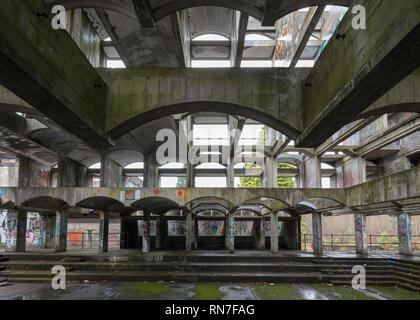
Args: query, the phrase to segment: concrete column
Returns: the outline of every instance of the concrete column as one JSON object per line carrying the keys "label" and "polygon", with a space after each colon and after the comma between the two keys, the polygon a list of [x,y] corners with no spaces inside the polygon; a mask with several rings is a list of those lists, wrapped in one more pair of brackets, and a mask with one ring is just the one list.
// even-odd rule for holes
{"label": "concrete column", "polygon": [[161,217],[156,217],[155,224],[156,235],[155,236],[155,249],[160,249],[161,247],[161,238],[160,234],[161,230],[160,225],[161,221]]}
{"label": "concrete column", "polygon": [[361,157],[345,157],[343,160],[343,170],[344,174],[343,179],[343,187],[346,188],[364,183],[366,182],[366,160]]}
{"label": "concrete column", "polygon": [[18,186],[21,187],[51,187],[52,181],[51,168],[27,158],[23,157],[19,157]]}
{"label": "concrete column", "polygon": [[148,212],[144,212],[143,221],[143,229],[142,246],[142,250],[145,254],[146,253],[150,252],[150,213]]}
{"label": "concrete column", "polygon": [[186,215],[186,253],[191,252],[192,248],[192,214],[189,210]]}
{"label": "concrete column", "polygon": [[412,240],[411,215],[407,213],[403,212],[398,215],[398,225],[399,247],[399,253],[403,255],[412,255],[413,251]]}
{"label": "concrete column", "polygon": [[[188,116],[186,119],[186,127],[187,133],[186,131],[187,139],[187,151],[186,149],[187,155],[188,155],[193,146],[193,120],[192,116]],[[186,180],[187,188],[194,188],[195,186],[195,182],[194,165],[191,164],[187,156],[185,160],[186,160],[187,165]]]}
{"label": "concrete column", "polygon": [[88,183],[87,174],[87,167],[69,158],[64,156],[60,156],[58,164],[57,177],[57,187],[87,187]]}
{"label": "concrete column", "polygon": [[305,171],[305,182],[304,184],[305,188],[322,188],[321,164],[319,157],[315,157],[309,158],[310,157],[305,157],[304,163]]}
{"label": "concrete column", "polygon": [[[18,212],[15,210],[8,210],[6,226],[7,227],[6,232],[6,252],[15,252],[16,250],[17,230]],[[26,237],[26,230],[25,232],[25,239]]]}
{"label": "concrete column", "polygon": [[356,249],[356,253],[362,255],[368,255],[368,244],[367,229],[367,225],[366,214],[364,213],[357,212],[354,214],[355,226],[355,233]]}
{"label": "concrete column", "polygon": [[159,186],[158,164],[156,160],[156,154],[154,153],[149,153],[151,154],[146,154],[144,157],[144,170],[143,187],[152,188],[158,188]]}
{"label": "concrete column", "polygon": [[199,222],[197,218],[195,218],[194,221],[194,248],[197,249],[198,249],[199,241]]}
{"label": "concrete column", "polygon": [[271,213],[270,214],[270,224],[271,230],[270,235],[271,239],[270,244],[271,252],[273,253],[277,253],[279,252],[278,239],[279,230],[278,229],[278,212],[273,212]]}
{"label": "concrete column", "polygon": [[125,221],[125,217],[120,217],[120,249],[122,249],[126,248],[127,244],[127,237],[126,232],[127,234],[127,229]]}
{"label": "concrete column", "polygon": [[125,187],[125,180],[123,172],[123,167],[118,164],[114,161],[105,156],[101,157],[101,188],[114,188]]}
{"label": "concrete column", "polygon": [[264,161],[264,167],[262,183],[262,187],[267,188],[276,188],[278,187],[278,183],[277,164],[276,160],[272,157],[267,156]]}
{"label": "concrete column", "polygon": [[18,209],[17,220],[17,225],[16,246],[16,252],[25,252],[26,250],[26,241],[27,221],[27,211],[20,209]]}
{"label": "concrete column", "polygon": [[108,252],[108,246],[109,226],[109,212],[107,209],[104,211],[100,211],[100,217],[99,238],[99,252]]}
{"label": "concrete column", "polygon": [[255,225],[256,223],[255,233],[256,231],[256,236],[255,238],[256,242],[255,246],[257,250],[265,250],[265,232],[264,219],[262,216],[258,221],[254,221]]}
{"label": "concrete column", "polygon": [[227,251],[228,249],[230,253],[234,253],[235,247],[235,222],[234,215],[232,212],[228,212],[227,217],[226,229],[227,231]]}
{"label": "concrete column", "polygon": [[87,230],[88,232],[88,243],[89,249],[92,249],[93,247],[93,230]]}
{"label": "concrete column", "polygon": [[55,252],[66,252],[67,246],[67,237],[68,217],[68,213],[65,211],[60,211],[62,212],[57,211],[56,216],[55,238]]}
{"label": "concrete column", "polygon": [[322,217],[321,213],[315,211],[312,215],[313,235],[313,250],[314,254],[322,254],[323,252],[322,239]]}
{"label": "concrete column", "polygon": [[56,223],[56,216],[50,216],[46,217],[46,228],[45,247],[47,249],[54,249],[55,247],[55,243]]}
{"label": "concrete column", "polygon": [[161,217],[160,226],[160,248],[164,250],[167,249],[168,241],[168,221],[166,217],[164,216]]}

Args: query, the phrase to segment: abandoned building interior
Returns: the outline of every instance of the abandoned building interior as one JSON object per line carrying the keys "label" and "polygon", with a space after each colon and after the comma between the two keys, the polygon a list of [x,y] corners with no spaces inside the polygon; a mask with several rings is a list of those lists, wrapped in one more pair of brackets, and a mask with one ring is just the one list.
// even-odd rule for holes
{"label": "abandoned building interior", "polygon": [[[278,254],[285,251],[308,252],[319,255],[330,251],[349,252],[362,256],[391,251],[407,257],[420,255],[420,1],[337,0],[290,1],[260,0],[85,0],[0,0],[0,249],[7,254],[38,252],[83,252],[93,254],[129,250],[146,253],[160,251],[191,253],[198,250],[212,251],[223,250],[231,254],[246,250]],[[366,9],[366,29],[354,29],[352,8],[357,2]],[[53,29],[51,7],[62,5],[66,9],[61,28]],[[168,150],[163,164],[157,157],[165,144]],[[204,161],[192,164],[191,154]]]}

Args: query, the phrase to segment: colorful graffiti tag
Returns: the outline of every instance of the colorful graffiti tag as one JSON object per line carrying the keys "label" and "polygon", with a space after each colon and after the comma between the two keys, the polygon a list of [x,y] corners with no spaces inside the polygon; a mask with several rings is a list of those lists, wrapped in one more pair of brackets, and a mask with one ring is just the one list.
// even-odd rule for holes
{"label": "colorful graffiti tag", "polygon": [[27,242],[28,242],[33,245],[40,246],[44,245],[45,243],[46,222],[45,221],[38,213],[32,213],[28,212],[27,229],[26,236]]}

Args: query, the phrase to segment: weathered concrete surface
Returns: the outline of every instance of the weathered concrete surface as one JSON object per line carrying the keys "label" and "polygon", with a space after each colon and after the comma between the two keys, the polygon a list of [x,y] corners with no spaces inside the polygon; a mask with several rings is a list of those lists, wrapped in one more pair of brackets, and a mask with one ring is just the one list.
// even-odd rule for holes
{"label": "weathered concrete surface", "polygon": [[284,69],[174,69],[156,69],[100,70],[100,73],[108,84],[107,131],[112,138],[117,138],[140,125],[156,119],[176,113],[210,111],[245,116],[259,121],[295,139],[301,131],[301,92],[304,79],[309,71],[305,69],[288,70]]}
{"label": "weathered concrete surface", "polygon": [[[0,5],[0,83],[8,89],[68,130],[92,146],[110,146],[109,142],[105,135],[105,123],[106,85],[90,64],[68,33],[64,30],[54,30],[51,26],[51,21],[48,8],[42,0],[27,0],[15,1],[1,0]],[[47,14],[46,18],[38,14]]]}
{"label": "weathered concrete surface", "polygon": [[360,117],[366,118],[372,115],[381,115],[385,113],[400,112],[411,112],[420,113],[420,69],[418,69],[404,79],[379,99],[361,113]]}
{"label": "weathered concrete surface", "polygon": [[391,0],[378,1],[374,0],[360,1],[365,6],[367,13],[367,30],[355,30],[352,26],[352,14],[347,14],[337,29],[336,34],[345,34],[345,38],[332,38],[306,81],[304,101],[304,132],[297,140],[297,145],[303,147],[319,145],[330,136],[350,121],[354,121],[362,111],[368,107],[403,79],[419,67],[420,61],[417,56],[420,51],[420,3],[416,1],[409,1],[403,6],[398,2]]}

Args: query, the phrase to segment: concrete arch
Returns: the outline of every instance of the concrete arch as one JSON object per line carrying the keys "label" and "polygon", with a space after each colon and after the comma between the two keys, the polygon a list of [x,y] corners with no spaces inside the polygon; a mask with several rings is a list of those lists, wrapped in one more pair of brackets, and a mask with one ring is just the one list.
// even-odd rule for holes
{"label": "concrete arch", "polygon": [[284,163],[292,165],[298,168],[302,168],[304,164],[302,156],[298,155],[280,154],[277,158],[277,163]]}
{"label": "concrete arch", "polygon": [[261,21],[263,16],[262,8],[258,7],[253,4],[254,1],[246,0],[187,0],[189,1],[181,0],[174,0],[166,4],[152,9],[152,13],[155,20],[158,21],[162,19],[167,16],[177,12],[183,10],[190,8],[204,6],[212,6],[223,7],[243,12]]}
{"label": "concrete arch", "polygon": [[379,116],[383,115],[387,113],[400,113],[407,112],[420,113],[420,100],[419,102],[407,103],[380,106],[375,104],[367,109],[361,114],[360,115],[359,119],[362,118],[367,118],[371,116]]}
{"label": "concrete arch", "polygon": [[68,203],[61,199],[48,196],[41,196],[37,197],[31,198],[24,201],[20,204],[20,208],[29,211],[33,211],[43,213],[50,213],[54,214],[58,211],[60,211],[69,207]]}
{"label": "concrete arch", "polygon": [[77,206],[81,208],[91,209],[96,210],[100,210],[102,211],[107,210],[116,212],[120,212],[125,211],[125,206],[119,201],[113,198],[109,197],[99,196],[95,196],[97,197],[90,197],[78,202],[76,205]]}
{"label": "concrete arch", "polygon": [[148,211],[159,215],[163,215],[169,211],[181,209],[179,205],[175,202],[169,199],[162,197],[148,197],[139,200],[131,204],[131,208],[132,207],[138,210],[144,211]]}
{"label": "concrete arch", "polygon": [[273,128],[294,139],[301,133],[301,94],[303,81],[309,70],[305,69],[216,69],[212,70],[204,69],[155,69],[100,70],[101,74],[107,83],[109,90],[109,96],[107,112],[107,131],[111,138],[116,139],[142,125],[163,117],[183,113],[206,112],[213,112],[237,115],[256,120]]}
{"label": "concrete arch", "polygon": [[256,205],[260,205],[272,211],[280,211],[286,209],[290,207],[290,204],[289,204],[283,200],[276,198],[272,197],[268,197],[261,196],[254,198],[245,201],[244,204],[247,205],[255,204]]}
{"label": "concrete arch", "polygon": [[304,203],[308,206],[315,209],[317,211],[330,210],[341,209],[346,207],[346,205],[334,199],[328,198],[308,198],[298,204],[302,204]]}
{"label": "concrete arch", "polygon": [[68,10],[83,8],[88,8],[103,9],[117,12],[125,16],[136,20],[138,19],[130,3],[130,0],[52,0],[54,1],[49,1],[51,6],[58,5],[62,5]]}
{"label": "concrete arch", "polygon": [[190,201],[186,204],[186,207],[191,206],[193,210],[198,207],[202,205],[218,205],[225,208],[227,210],[228,210],[233,207],[234,207],[234,204],[228,200],[219,197],[213,196],[204,196],[202,197],[196,198]]}

